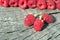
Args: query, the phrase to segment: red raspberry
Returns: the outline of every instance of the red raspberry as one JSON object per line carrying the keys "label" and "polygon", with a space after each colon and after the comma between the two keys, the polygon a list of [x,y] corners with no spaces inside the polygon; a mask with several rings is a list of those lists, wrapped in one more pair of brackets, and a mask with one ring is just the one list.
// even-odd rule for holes
{"label": "red raspberry", "polygon": [[60,0],[52,0],[56,3],[60,2]]}
{"label": "red raspberry", "polygon": [[47,8],[50,10],[54,10],[56,7],[55,2],[51,1],[48,1],[47,4]]}
{"label": "red raspberry", "polygon": [[36,19],[34,15],[30,14],[28,14],[25,19],[24,22],[24,23],[26,26],[30,26],[34,24],[35,19]]}
{"label": "red raspberry", "polygon": [[42,17],[45,22],[48,23],[52,23],[54,20],[52,16],[48,14],[44,13]]}
{"label": "red raspberry", "polygon": [[37,2],[37,8],[41,10],[48,8],[47,7],[46,1],[40,0],[38,1]]}
{"label": "red raspberry", "polygon": [[9,3],[10,6],[13,7],[17,7],[18,5],[18,0],[10,0]]}
{"label": "red raspberry", "polygon": [[35,8],[36,6],[36,0],[28,0],[28,7],[31,8]]}
{"label": "red raspberry", "polygon": [[58,4],[57,2],[57,6],[56,4],[58,10],[60,10],[60,2]]}
{"label": "red raspberry", "polygon": [[27,8],[27,6],[28,0],[19,0],[19,7],[21,7],[23,9]]}
{"label": "red raspberry", "polygon": [[38,19],[38,21],[37,19],[34,23],[34,30],[37,31],[41,31],[44,25],[44,22],[43,21]]}
{"label": "red raspberry", "polygon": [[0,0],[0,6],[2,4],[2,0]]}
{"label": "red raspberry", "polygon": [[5,7],[8,7],[9,5],[9,0],[1,0],[1,5]]}

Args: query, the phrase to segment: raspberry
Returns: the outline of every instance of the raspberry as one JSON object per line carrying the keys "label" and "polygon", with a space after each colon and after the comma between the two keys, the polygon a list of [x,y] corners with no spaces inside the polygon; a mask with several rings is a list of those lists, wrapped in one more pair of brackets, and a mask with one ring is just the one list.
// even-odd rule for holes
{"label": "raspberry", "polygon": [[60,2],[58,3],[57,4],[57,9],[60,10]]}
{"label": "raspberry", "polygon": [[10,6],[13,7],[17,7],[18,5],[18,0],[10,0],[9,3]]}
{"label": "raspberry", "polygon": [[56,7],[55,2],[51,1],[48,1],[47,4],[47,8],[50,10],[54,10]]}
{"label": "raspberry", "polygon": [[45,22],[48,23],[52,23],[54,20],[52,16],[48,14],[44,13],[42,17]]}
{"label": "raspberry", "polygon": [[28,14],[25,19],[24,22],[24,23],[26,26],[30,26],[33,25],[36,18],[35,17],[33,14]]}
{"label": "raspberry", "polygon": [[21,9],[26,9],[27,7],[28,0],[19,0],[19,7],[23,8]]}
{"label": "raspberry", "polygon": [[43,21],[38,19],[38,21],[37,19],[34,23],[34,30],[37,31],[41,31],[44,25],[44,22]]}
{"label": "raspberry", "polygon": [[36,6],[36,0],[28,0],[28,7],[31,8],[35,8]]}
{"label": "raspberry", "polygon": [[9,6],[9,0],[0,0],[2,1],[1,4],[2,6],[7,7]]}
{"label": "raspberry", "polygon": [[0,6],[2,4],[2,0],[0,0]]}
{"label": "raspberry", "polygon": [[60,2],[60,0],[52,0],[56,3]]}
{"label": "raspberry", "polygon": [[37,2],[37,8],[41,10],[48,8],[47,7],[46,1],[40,0],[38,1]]}

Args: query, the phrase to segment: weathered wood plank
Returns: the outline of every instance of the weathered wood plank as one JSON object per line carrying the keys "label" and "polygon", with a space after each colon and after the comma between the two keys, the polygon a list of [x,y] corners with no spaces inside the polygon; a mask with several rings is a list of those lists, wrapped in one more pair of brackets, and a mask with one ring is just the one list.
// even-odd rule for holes
{"label": "weathered wood plank", "polygon": [[48,26],[44,26],[46,27],[40,32],[35,32],[33,28],[33,25],[31,28],[27,28],[27,27],[23,25],[25,24],[23,24],[25,16],[29,13],[37,13],[37,14],[41,12],[41,10],[35,9],[29,9],[23,10],[19,8],[6,8],[0,7],[0,40],[60,40],[60,12],[59,14],[60,11],[56,9],[57,10],[42,10],[42,12],[53,13],[57,12],[57,14],[50,14],[54,16],[56,21],[55,22],[50,24]]}

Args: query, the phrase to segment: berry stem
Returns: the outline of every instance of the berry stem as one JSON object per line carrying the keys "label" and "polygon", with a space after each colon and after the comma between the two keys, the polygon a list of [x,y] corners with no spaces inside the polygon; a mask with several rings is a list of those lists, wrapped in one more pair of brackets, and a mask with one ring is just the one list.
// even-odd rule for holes
{"label": "berry stem", "polygon": [[39,16],[37,15],[39,14],[34,14],[35,17]]}
{"label": "berry stem", "polygon": [[42,20],[42,15],[41,16],[40,14],[39,19]]}

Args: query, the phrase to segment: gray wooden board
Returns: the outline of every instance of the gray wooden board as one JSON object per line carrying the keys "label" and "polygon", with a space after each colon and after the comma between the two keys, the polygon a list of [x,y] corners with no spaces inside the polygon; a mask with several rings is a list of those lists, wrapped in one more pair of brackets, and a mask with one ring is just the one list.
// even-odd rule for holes
{"label": "gray wooden board", "polygon": [[[38,10],[37,8],[35,9],[29,9],[23,10],[19,8],[15,8],[11,7],[9,8],[0,7],[0,40],[60,40],[60,12],[59,14],[60,11],[56,9],[57,10]],[[52,14],[54,17],[56,21],[55,22],[48,25],[49,26],[44,26],[45,28],[40,32],[35,32],[33,28],[33,25],[31,28],[27,28],[27,27],[23,25],[25,24],[23,24],[25,16],[29,13],[34,13],[35,14],[36,13],[37,14],[41,12],[53,13],[57,13],[56,14]]]}

